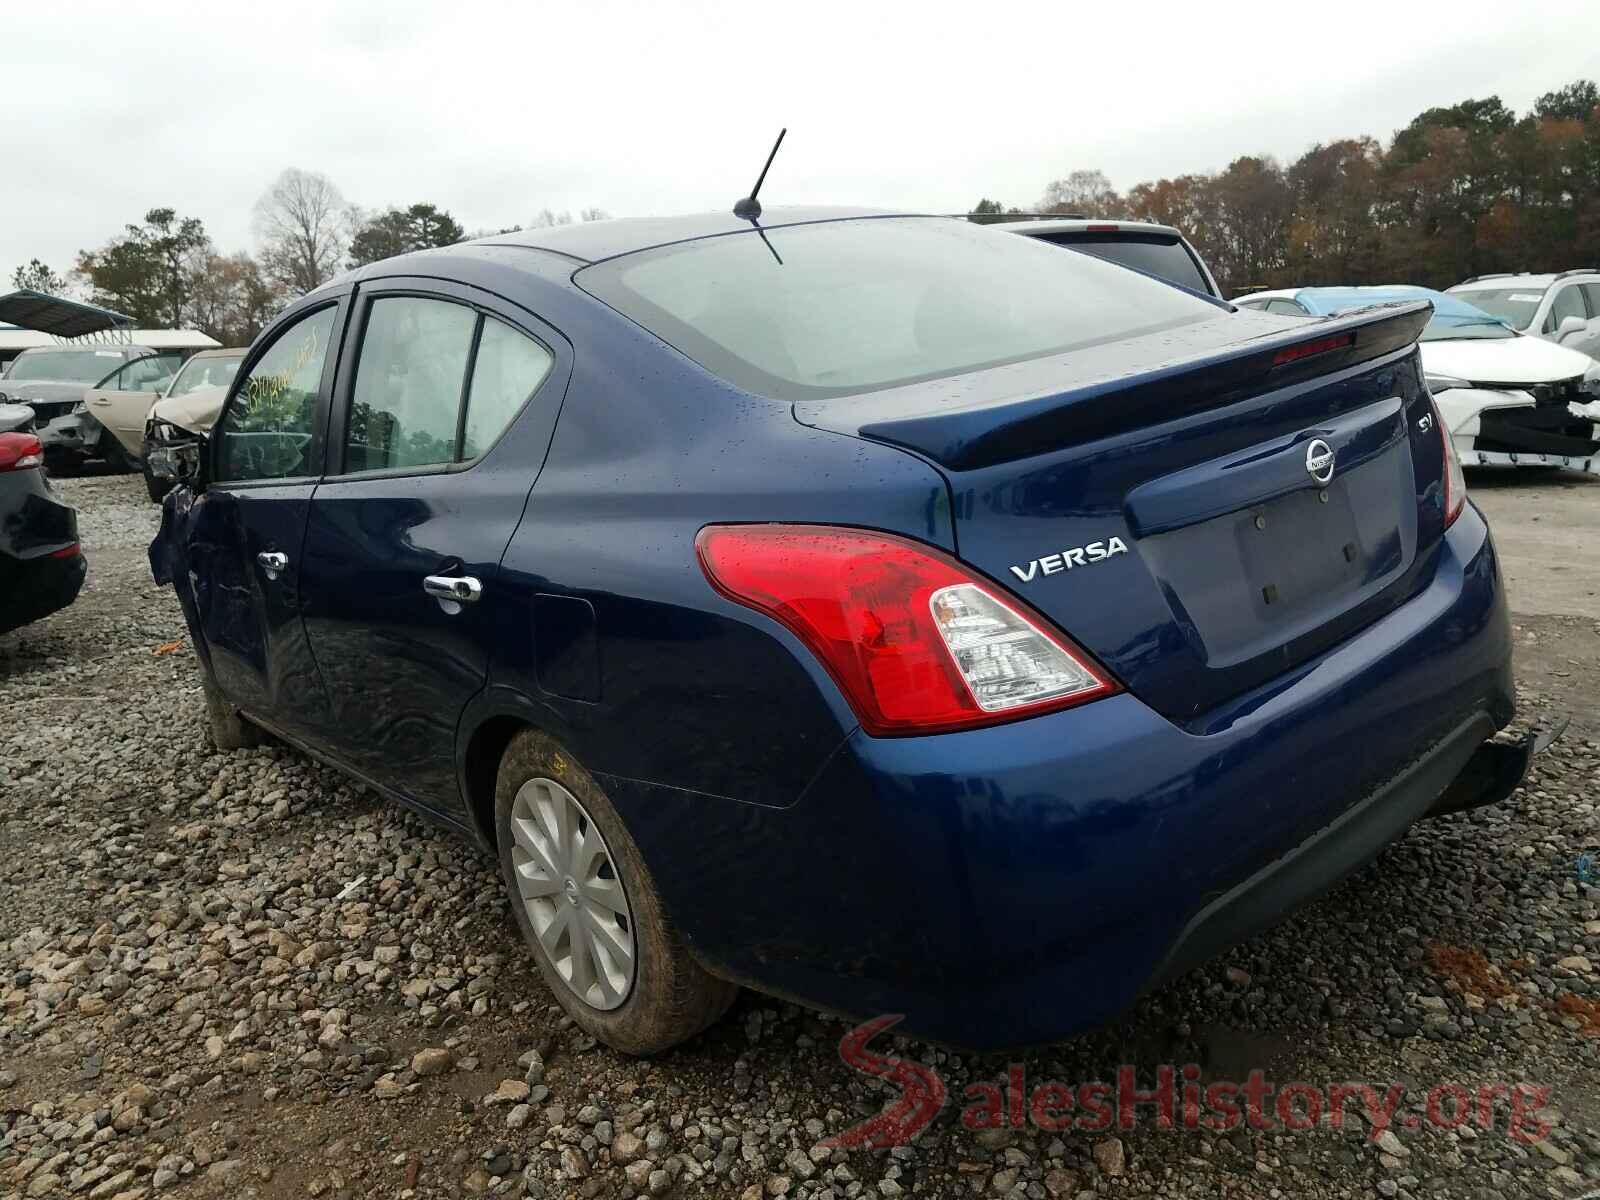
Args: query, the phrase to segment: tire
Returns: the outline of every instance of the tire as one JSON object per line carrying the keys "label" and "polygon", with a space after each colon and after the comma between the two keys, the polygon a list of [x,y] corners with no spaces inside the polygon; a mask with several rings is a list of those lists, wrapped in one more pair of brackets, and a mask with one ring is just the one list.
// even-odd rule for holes
{"label": "tire", "polygon": [[141,470],[150,500],[155,503],[160,504],[174,485],[169,481],[157,479],[153,474],[147,462],[142,462]]}
{"label": "tire", "polygon": [[[496,783],[495,826],[499,863],[517,927],[532,951],[548,987],[577,1025],[619,1052],[647,1056],[670,1048],[705,1030],[725,1013],[738,993],[737,986],[710,975],[693,958],[671,922],[640,851],[609,799],[586,771],[550,737],[530,729],[515,736],[502,757]],[[594,900],[591,890],[573,887],[577,870],[566,876],[568,883],[548,896],[525,899],[521,887],[548,888],[557,883],[548,857],[529,836],[529,814],[548,813],[565,798],[577,801],[579,819],[571,824],[591,847],[588,835],[597,830],[603,840],[591,885],[614,897],[604,905]],[[587,976],[596,980],[583,997],[569,980],[581,956],[573,952],[572,929],[601,926],[631,934],[631,979],[626,988],[617,986],[597,949],[587,955]],[[533,922],[567,913],[566,953],[562,956],[563,935],[555,936],[554,954],[541,940]],[[617,915],[614,883],[620,886],[623,915]],[[603,992],[602,976],[612,977],[611,994]],[[514,815],[521,823],[520,838],[512,825]],[[552,828],[541,823],[533,836]]]}
{"label": "tire", "polygon": [[262,732],[242,717],[237,708],[227,701],[208,674],[202,674],[207,713],[212,740],[217,750],[227,752],[256,747],[262,743]]}
{"label": "tire", "polygon": [[96,447],[97,452],[110,468],[120,473],[131,473],[135,468],[135,464],[119,441],[107,430],[103,430]]}

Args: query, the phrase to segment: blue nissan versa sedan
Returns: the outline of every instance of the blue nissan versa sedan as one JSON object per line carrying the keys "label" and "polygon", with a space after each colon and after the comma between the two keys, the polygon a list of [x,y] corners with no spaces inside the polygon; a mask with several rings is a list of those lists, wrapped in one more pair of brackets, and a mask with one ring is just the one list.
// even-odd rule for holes
{"label": "blue nissan versa sedan", "polygon": [[1247,935],[1367,861],[1421,816],[1504,798],[1536,747],[1484,744],[1512,715],[1508,625],[1495,554],[1420,375],[1416,342],[1430,307],[1409,302],[1313,321],[1240,311],[1108,262],[963,221],[840,210],[787,210],[755,223],[727,215],[617,221],[511,234],[372,264],[296,302],[251,347],[189,485],[169,495],[151,558],[157,581],[176,587],[199,657],[216,745],[233,749],[267,730],[495,850],[518,925],[553,992],[579,1025],[622,1051],[661,1051],[716,1021],[741,984],[848,1014],[905,1013],[905,1030],[980,1049],[1052,1040],[1115,1016],[1142,990]]}

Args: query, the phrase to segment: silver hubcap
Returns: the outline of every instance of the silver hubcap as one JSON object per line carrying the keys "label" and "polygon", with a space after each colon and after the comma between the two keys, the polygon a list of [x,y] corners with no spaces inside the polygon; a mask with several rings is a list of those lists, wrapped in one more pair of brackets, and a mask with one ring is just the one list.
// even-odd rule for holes
{"label": "silver hubcap", "polygon": [[538,777],[523,784],[514,798],[511,815],[512,855],[520,899],[541,946],[563,981],[579,998],[595,1009],[608,1010],[620,1006],[629,995],[635,974],[634,922],[625,892],[605,840],[579,801],[561,783]]}

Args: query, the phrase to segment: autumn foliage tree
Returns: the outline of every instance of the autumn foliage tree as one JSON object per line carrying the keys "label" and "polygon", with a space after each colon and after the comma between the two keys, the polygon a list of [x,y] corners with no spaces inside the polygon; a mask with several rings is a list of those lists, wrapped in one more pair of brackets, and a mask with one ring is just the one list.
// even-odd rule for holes
{"label": "autumn foliage tree", "polygon": [[[1521,117],[1494,96],[1428,109],[1394,134],[1387,147],[1368,135],[1316,144],[1286,167],[1270,157],[1240,156],[1221,171],[1146,181],[1120,195],[1100,171],[1075,170],[1050,183],[1033,210],[1149,220],[1176,226],[1191,238],[1228,294],[1255,287],[1400,282],[1446,287],[1470,275],[1501,271],[1548,271],[1600,263],[1600,86],[1584,79],[1543,95]],[[985,200],[985,220],[995,220],[1001,205]]]}

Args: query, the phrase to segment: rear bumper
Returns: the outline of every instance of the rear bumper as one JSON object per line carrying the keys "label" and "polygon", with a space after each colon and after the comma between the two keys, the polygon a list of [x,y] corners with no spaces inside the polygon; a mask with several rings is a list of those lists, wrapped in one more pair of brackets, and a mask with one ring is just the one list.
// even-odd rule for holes
{"label": "rear bumper", "polygon": [[[1436,809],[1448,788],[1465,773],[1472,762],[1493,748],[1483,743],[1497,731],[1487,712],[1474,712],[1385,785],[1375,789],[1331,823],[1206,905],[1190,919],[1152,979],[1157,982],[1172,978],[1275,923],[1283,915],[1325,891],[1370,861],[1406,832],[1412,823]],[[1508,787],[1487,802],[1504,798],[1522,778],[1520,770]]]}
{"label": "rear bumper", "polygon": [[60,558],[46,555],[18,560],[0,552],[0,575],[10,582],[0,591],[0,633],[4,633],[69,606],[76,599],[86,578],[87,561],[80,551],[70,557]]}
{"label": "rear bumper", "polygon": [[1112,1019],[1142,991],[1268,923],[1367,862],[1431,807],[1483,741],[1511,716],[1510,635],[1493,547],[1481,518],[1470,505],[1445,538],[1433,582],[1416,598],[1329,652],[1211,716],[1204,734],[1179,728],[1128,694],[1015,724],[926,738],[876,739],[855,732],[792,808],[770,809],[619,779],[603,781],[626,815],[679,927],[712,969],[757,987],[850,1014],[904,1013],[907,1031],[981,1050],[1050,1041]]}
{"label": "rear bumper", "polygon": [[42,470],[35,468],[0,472],[0,632],[4,632],[63,608],[75,601],[85,579],[87,567],[79,542],[76,511],[57,497]]}

